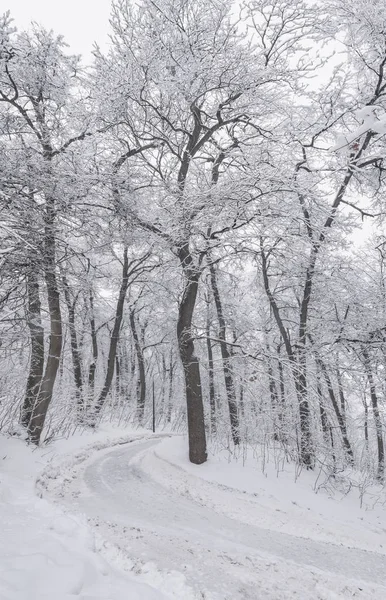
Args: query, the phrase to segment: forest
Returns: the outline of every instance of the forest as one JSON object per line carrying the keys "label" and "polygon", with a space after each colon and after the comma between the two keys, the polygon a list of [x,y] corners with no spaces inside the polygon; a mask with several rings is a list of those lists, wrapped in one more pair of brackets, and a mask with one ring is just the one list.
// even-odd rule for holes
{"label": "forest", "polygon": [[0,429],[39,446],[108,421],[160,431],[187,432],[190,462],[200,465],[207,460],[208,448],[225,448],[238,456],[251,447],[258,457],[268,453],[306,470],[319,469],[331,477],[358,471],[368,481],[383,483],[385,474],[386,320],[385,142],[386,126],[386,6],[383,1],[229,0],[114,0],[107,49],[95,45],[90,65],[73,54],[60,35],[36,24],[21,32],[8,12],[0,20]]}

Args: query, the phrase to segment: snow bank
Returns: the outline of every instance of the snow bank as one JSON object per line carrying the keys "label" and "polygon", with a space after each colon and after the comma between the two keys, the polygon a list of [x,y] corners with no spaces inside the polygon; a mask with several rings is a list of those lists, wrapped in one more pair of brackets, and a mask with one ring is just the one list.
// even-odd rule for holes
{"label": "snow bank", "polygon": [[107,428],[99,432],[59,441],[47,448],[32,449],[19,439],[0,436],[0,509],[2,528],[0,539],[0,600],[68,600],[78,598],[82,600],[159,600],[165,597],[161,592],[114,568],[96,550],[96,537],[81,516],[66,514],[46,500],[37,497],[35,491],[35,481],[42,469],[48,469],[53,475],[56,463],[60,458],[68,462],[74,458],[63,459],[64,452],[78,449],[75,460],[80,460],[84,446],[92,441],[95,446],[103,447],[120,443],[134,437],[142,437],[140,432],[130,433]]}
{"label": "snow bank", "polygon": [[258,462],[252,458],[230,462],[228,453],[210,456],[208,462],[197,467],[188,461],[187,442],[179,436],[164,440],[142,460],[142,465],[149,475],[167,487],[172,487],[177,491],[223,514],[249,524],[302,537],[386,554],[386,514],[381,495],[369,496],[361,510],[359,499],[360,490],[356,489],[347,494],[332,493],[332,489],[321,486],[323,478],[318,478],[319,473],[303,471],[299,475],[292,464],[282,463],[279,473],[271,463],[264,465],[264,473]]}

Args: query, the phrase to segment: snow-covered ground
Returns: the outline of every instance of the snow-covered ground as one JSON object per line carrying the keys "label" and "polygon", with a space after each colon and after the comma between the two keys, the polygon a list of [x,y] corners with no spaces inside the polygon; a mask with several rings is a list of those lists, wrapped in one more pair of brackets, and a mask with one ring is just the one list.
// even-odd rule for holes
{"label": "snow-covered ground", "polygon": [[[346,481],[339,490],[339,482],[328,481],[326,475],[316,470],[299,472],[293,463],[280,462],[279,466],[272,461],[264,464],[264,468],[252,457],[246,459],[241,456],[237,461],[231,459],[226,451],[209,458],[208,462],[200,466],[193,465],[187,459],[186,442],[179,437],[166,440],[143,459],[143,465],[165,484],[165,477],[168,485],[178,489],[184,486],[190,495],[203,504],[214,507],[216,511],[249,524],[306,538],[374,551],[386,555],[386,487],[358,485],[356,487],[353,473],[350,484]],[[216,483],[216,489],[204,482]]]}
{"label": "snow-covered ground", "polygon": [[170,598],[177,600],[278,600],[294,598],[302,600],[335,600],[341,598],[384,600],[386,596],[386,509],[381,505],[365,510],[375,497],[365,498],[362,510],[354,493],[333,499],[322,489],[314,493],[316,474],[303,473],[295,483],[293,466],[287,465],[279,475],[268,465],[263,472],[253,461],[229,463],[224,456],[211,457],[207,464],[197,467],[187,462],[186,441],[179,437],[155,437],[150,435],[105,431],[91,437],[75,438],[32,452],[20,440],[0,438],[0,457],[6,455],[0,467],[1,494],[0,509],[7,531],[0,539],[0,599],[34,600],[43,599],[125,600]]}
{"label": "snow-covered ground", "polygon": [[76,436],[68,440],[59,441],[47,448],[31,450],[21,439],[0,437],[0,600],[137,600],[159,600],[164,598],[161,592],[140,581],[134,573],[125,573],[106,561],[98,550],[99,542],[98,538],[81,515],[63,511],[59,505],[38,497],[35,486],[36,479],[42,470],[53,468],[53,464],[62,462],[69,451],[74,458],[63,461],[69,465],[84,455],[83,447],[92,444],[96,448],[141,436],[137,433],[124,433],[105,429],[92,436]]}

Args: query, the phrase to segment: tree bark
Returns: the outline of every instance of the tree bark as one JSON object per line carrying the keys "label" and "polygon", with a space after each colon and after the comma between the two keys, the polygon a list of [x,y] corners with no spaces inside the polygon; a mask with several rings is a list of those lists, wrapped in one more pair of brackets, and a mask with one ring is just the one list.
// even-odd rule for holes
{"label": "tree bark", "polygon": [[268,382],[271,404],[272,411],[273,435],[275,441],[280,441],[280,433],[277,426],[276,417],[280,415],[279,399],[279,395],[274,375],[271,356],[270,355],[270,348],[267,343],[267,362]]}
{"label": "tree bark", "polygon": [[215,304],[219,326],[218,336],[220,341],[220,347],[222,358],[225,385],[227,397],[233,444],[240,445],[239,420],[233,372],[231,360],[231,354],[228,348],[226,337],[226,324],[221,299],[217,282],[216,272],[213,263],[209,263],[211,286]]}
{"label": "tree bark", "polygon": [[75,320],[75,301],[71,300],[69,284],[65,275],[62,275],[64,294],[66,304],[68,313],[69,321],[70,343],[74,377],[75,387],[75,391],[78,409],[78,417],[83,418],[84,413],[83,388],[84,390],[81,360],[81,355],[78,342]]}
{"label": "tree bark", "polygon": [[362,350],[364,359],[365,367],[370,389],[370,394],[371,404],[373,411],[377,441],[378,464],[377,471],[377,479],[382,482],[384,479],[384,466],[385,458],[383,438],[383,431],[382,422],[379,410],[378,399],[370,361],[369,351],[364,346]]}
{"label": "tree bark", "polygon": [[341,372],[338,363],[336,370],[339,394],[340,403],[340,407],[342,418],[346,423],[346,400],[345,398],[343,384]]}
{"label": "tree bark", "polygon": [[50,318],[50,334],[48,354],[43,378],[38,395],[31,417],[28,428],[28,433],[31,440],[34,444],[39,444],[47,413],[49,405],[51,401],[60,359],[62,343],[62,323],[60,301],[60,297],[57,280],[56,271],[56,250],[55,229],[54,225],[55,219],[55,204],[53,198],[46,198],[44,254],[44,273],[47,292],[48,306]]}
{"label": "tree bark", "polygon": [[322,430],[325,441],[329,441],[329,423],[326,410],[325,408],[323,396],[322,387],[320,380],[318,375],[317,382],[317,394],[318,398],[320,415],[321,423]]}
{"label": "tree bark", "polygon": [[117,352],[115,359],[115,388],[116,404],[119,404],[120,396],[120,384],[121,370],[121,366],[119,352]]}
{"label": "tree bark", "polygon": [[146,391],[146,384],[145,365],[142,347],[136,327],[134,310],[131,310],[129,318],[130,322],[130,325],[133,337],[135,350],[137,359],[138,369],[137,401],[137,415],[139,424],[143,425],[145,407]]}
{"label": "tree bark", "polygon": [[28,427],[31,419],[32,414],[39,392],[43,377],[44,367],[44,330],[41,318],[41,307],[38,276],[32,265],[27,275],[27,294],[28,300],[27,317],[27,321],[30,333],[31,347],[31,354],[30,363],[25,395],[21,413],[21,423],[24,427]]}
{"label": "tree bark", "polygon": [[295,355],[288,333],[285,327],[277,304],[270,287],[268,273],[268,266],[267,257],[263,249],[261,240],[261,250],[262,266],[264,287],[276,322],[284,344],[289,361],[294,382],[298,402],[300,425],[300,459],[302,464],[308,469],[312,469],[314,465],[314,451],[311,427],[311,417],[307,394],[306,365],[306,356],[303,348]]}
{"label": "tree bark", "polygon": [[88,379],[88,390],[89,404],[92,404],[94,399],[95,379],[98,357],[98,343],[95,322],[94,302],[92,289],[91,288],[89,294],[90,316],[90,324],[92,347],[92,360],[89,366]]}
{"label": "tree bark", "polygon": [[195,351],[191,328],[193,315],[197,296],[200,273],[198,269],[194,267],[193,260],[189,250],[189,245],[188,241],[179,247],[178,256],[183,269],[184,279],[183,294],[179,306],[177,328],[177,336],[179,351],[183,369],[185,384],[187,407],[187,411],[189,446],[189,457],[191,462],[195,464],[203,464],[207,459],[207,454],[202,391],[199,363]]}
{"label": "tree bark", "polygon": [[299,401],[300,425],[301,433],[302,453],[307,454],[312,444],[311,433],[311,417],[308,397],[307,380],[307,352],[306,348],[309,304],[310,304],[315,268],[319,246],[313,245],[306,273],[306,277],[303,290],[303,295],[300,307],[299,322],[299,331],[298,335],[296,357],[297,367],[295,373],[295,385],[297,390]]}
{"label": "tree bark", "polygon": [[174,374],[174,370],[175,364],[173,358],[173,351],[172,348],[170,352],[169,373],[169,382],[168,395],[167,418],[166,416],[167,423],[171,423],[172,412],[173,406],[173,390]]}
{"label": "tree bark", "polygon": [[344,419],[340,410],[338,401],[337,401],[333,387],[327,368],[325,364],[321,359],[322,358],[316,357],[316,362],[320,369],[325,381],[328,393],[336,415],[339,427],[342,437],[344,446],[348,460],[351,465],[354,463],[354,457],[350,442],[348,438],[346,423],[345,419]]}
{"label": "tree bark", "polygon": [[114,324],[110,340],[107,364],[107,368],[104,385],[93,409],[92,424],[94,427],[97,418],[103,407],[111,387],[115,369],[115,362],[120,330],[123,317],[124,305],[129,283],[129,278],[128,247],[125,245],[123,255],[122,277],[115,314]]}
{"label": "tree bark", "polygon": [[211,432],[213,435],[216,431],[216,407],[215,394],[214,371],[213,350],[211,341],[210,336],[210,327],[209,314],[207,314],[206,331],[206,341],[208,361],[208,376],[209,394],[210,416]]}
{"label": "tree bark", "polygon": [[285,386],[284,369],[280,351],[281,349],[281,344],[279,344],[277,348],[277,363],[279,379],[279,384],[278,388],[280,401],[279,417],[280,423],[282,440],[286,442],[287,434],[285,430],[286,422],[285,418],[286,412],[286,395]]}
{"label": "tree bark", "polygon": [[364,430],[365,444],[367,452],[368,454],[369,448],[369,441],[368,420],[368,408],[366,394],[364,393],[363,401],[364,411]]}

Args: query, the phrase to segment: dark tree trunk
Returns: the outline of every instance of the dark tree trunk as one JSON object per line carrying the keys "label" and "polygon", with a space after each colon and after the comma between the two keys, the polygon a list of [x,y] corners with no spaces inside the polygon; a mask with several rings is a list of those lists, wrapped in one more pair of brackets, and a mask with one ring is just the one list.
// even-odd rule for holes
{"label": "dark tree trunk", "polygon": [[306,360],[305,353],[302,348],[298,353],[298,358],[296,362],[294,362],[294,374],[295,386],[298,398],[300,422],[300,433],[301,431],[300,441],[301,455],[303,464],[309,469],[313,468],[314,458],[314,454],[311,427],[311,414],[308,400],[308,396],[306,372]]}
{"label": "dark tree trunk", "polygon": [[75,320],[75,304],[76,300],[72,301],[71,298],[69,285],[66,277],[64,274],[62,278],[65,300],[67,308],[69,320],[69,324],[70,340],[73,369],[75,385],[75,390],[79,417],[83,418],[84,414],[83,389],[83,380],[81,360],[81,355],[78,342]]}
{"label": "dark tree trunk", "polygon": [[369,448],[369,440],[368,419],[368,408],[366,394],[364,393],[363,401],[364,409],[364,430],[365,444],[367,452],[368,454]]}
{"label": "dark tree trunk", "polygon": [[88,301],[89,299],[89,315],[92,350],[92,359],[89,365],[88,372],[88,383],[87,406],[85,406],[85,411],[86,420],[90,410],[93,405],[94,401],[95,381],[98,357],[98,344],[95,320],[94,303],[93,291],[90,287]]}
{"label": "dark tree trunk", "polygon": [[233,444],[240,445],[239,421],[235,388],[231,357],[226,338],[226,324],[216,276],[216,272],[213,263],[210,263],[210,272],[211,286],[215,304],[219,326],[218,334],[220,342],[220,348],[222,357],[225,385],[227,397]]}
{"label": "dark tree trunk", "polygon": [[214,371],[213,352],[212,345],[210,337],[210,326],[209,315],[207,315],[206,332],[206,339],[208,362],[208,376],[209,392],[210,414],[211,433],[214,434],[216,431],[216,407],[215,392]]}
{"label": "dark tree trunk", "polygon": [[384,477],[384,465],[385,459],[383,437],[383,431],[382,422],[379,410],[378,400],[373,374],[371,367],[370,357],[367,348],[363,347],[363,354],[365,367],[370,389],[370,396],[375,426],[377,441],[378,462],[377,473],[377,477],[379,481],[383,481]]}
{"label": "dark tree trunk", "polygon": [[177,328],[177,337],[180,356],[184,374],[186,395],[189,445],[189,457],[191,462],[195,464],[203,464],[207,459],[207,455],[202,390],[198,357],[196,357],[191,328],[194,310],[196,303],[200,273],[194,266],[187,242],[179,248],[178,256],[183,269],[184,279],[184,285],[182,297],[179,306]]}
{"label": "dark tree trunk", "polygon": [[173,393],[174,373],[174,369],[175,365],[173,357],[173,350],[170,351],[169,375],[169,380],[168,399],[167,414],[167,418],[166,416],[167,423],[171,423],[172,412],[173,406]]}
{"label": "dark tree trunk", "polygon": [[118,352],[115,358],[115,389],[116,401],[119,402],[120,396],[120,380],[121,374],[120,361],[120,357]]}
{"label": "dark tree trunk", "polygon": [[88,378],[89,394],[89,401],[92,402],[94,398],[95,378],[96,371],[98,358],[98,345],[96,329],[94,308],[93,293],[91,288],[89,293],[90,313],[90,324],[92,347],[92,360],[89,366]]}
{"label": "dark tree trunk", "polygon": [[297,390],[299,401],[300,424],[301,434],[301,442],[302,456],[307,456],[306,466],[311,467],[313,460],[311,456],[313,446],[311,430],[311,414],[309,404],[307,384],[307,350],[306,345],[309,307],[311,299],[315,267],[318,253],[319,245],[313,245],[309,259],[300,307],[299,320],[299,330],[297,344],[296,358],[297,366],[295,374],[295,385]]}
{"label": "dark tree trunk", "polygon": [[31,354],[30,363],[25,395],[21,413],[21,422],[24,427],[28,427],[39,392],[43,377],[44,367],[44,330],[41,319],[41,308],[38,277],[36,272],[32,266],[27,275],[27,295],[28,299],[27,320],[30,333],[31,347]]}
{"label": "dark tree trunk", "polygon": [[329,424],[326,409],[325,409],[321,383],[318,376],[317,385],[317,394],[318,398],[320,415],[321,423],[322,430],[325,441],[329,441]]}
{"label": "dark tree trunk", "polygon": [[336,468],[336,461],[334,439],[333,433],[333,429],[329,421],[324,401],[322,388],[322,384],[318,374],[317,379],[317,391],[319,406],[321,422],[322,430],[324,439],[327,445],[330,441],[331,448],[331,452],[333,464],[333,471],[335,474]]}
{"label": "dark tree trunk", "polygon": [[146,384],[145,365],[143,351],[136,327],[134,310],[131,310],[129,319],[132,333],[137,360],[138,368],[137,400],[137,415],[139,424],[143,425],[145,407],[146,391]]}
{"label": "dark tree trunk", "polygon": [[120,393],[121,397],[127,401],[129,396],[128,391],[129,366],[129,361],[126,341],[121,348],[121,357],[120,362],[121,366],[120,385]]}
{"label": "dark tree trunk", "polygon": [[269,354],[271,350],[267,344],[267,364],[268,378],[270,398],[273,418],[272,419],[273,426],[274,432],[274,441],[280,441],[280,436],[277,425],[276,419],[279,409],[279,396],[277,387],[274,375],[271,358]]}
{"label": "dark tree trunk", "polygon": [[129,276],[128,249],[125,245],[123,256],[122,277],[115,314],[114,324],[110,340],[105,381],[101,392],[95,404],[93,412],[93,418],[92,425],[95,425],[95,422],[104,405],[106,399],[110,390],[114,374],[116,357],[120,331],[123,317],[124,307],[125,300],[129,283]]}
{"label": "dark tree trunk", "polygon": [[54,221],[55,219],[55,207],[53,199],[49,198],[46,201],[45,228],[44,255],[43,262],[45,280],[47,292],[48,307],[50,319],[50,334],[48,354],[43,378],[37,398],[28,427],[28,433],[31,440],[34,444],[39,444],[45,421],[49,405],[51,401],[60,359],[62,343],[62,323],[59,293],[56,272],[56,247]]}
{"label": "dark tree trunk", "polygon": [[130,352],[129,371],[130,393],[130,399],[132,399],[133,393],[133,386],[135,378],[136,368],[136,355],[135,351],[134,342],[133,341],[130,345]]}
{"label": "dark tree trunk", "polygon": [[162,353],[161,358],[162,371],[161,380],[161,394],[160,401],[159,416],[158,423],[160,423],[164,417],[165,413],[166,399],[166,389],[167,371],[166,362],[164,353]]}
{"label": "dark tree trunk", "polygon": [[346,421],[346,400],[345,398],[343,385],[341,372],[339,366],[337,366],[336,372],[338,385],[340,404],[340,409],[342,417],[345,423]]}
{"label": "dark tree trunk", "polygon": [[342,437],[344,446],[348,460],[348,461],[352,466],[354,459],[353,452],[348,437],[345,419],[343,417],[338,404],[330,377],[329,376],[327,368],[323,361],[319,358],[317,358],[316,361],[324,378],[329,396],[335,412]]}
{"label": "dark tree trunk", "polygon": [[[261,249],[262,267],[264,287],[276,322],[282,338],[291,368],[291,372],[294,380],[299,409],[300,429],[300,462],[308,469],[312,469],[314,465],[314,450],[312,437],[310,408],[308,403],[307,386],[306,356],[304,342],[300,343],[296,356],[287,331],[285,327],[277,304],[274,295],[272,294],[269,282],[267,257],[263,249],[262,240],[260,243]],[[302,305],[301,312],[301,318],[300,335],[303,336],[304,322],[307,312]],[[309,293],[305,289],[304,294]]]}
{"label": "dark tree trunk", "polygon": [[243,418],[245,418],[245,414],[244,397],[244,386],[242,382],[241,381],[239,392],[239,401],[240,411]]}
{"label": "dark tree trunk", "polygon": [[277,348],[277,364],[279,379],[279,385],[278,387],[280,403],[279,416],[281,431],[281,436],[283,441],[287,441],[287,435],[285,429],[286,424],[285,420],[286,408],[286,400],[285,383],[283,362],[281,358],[280,349],[281,351],[281,344],[279,344]]}

